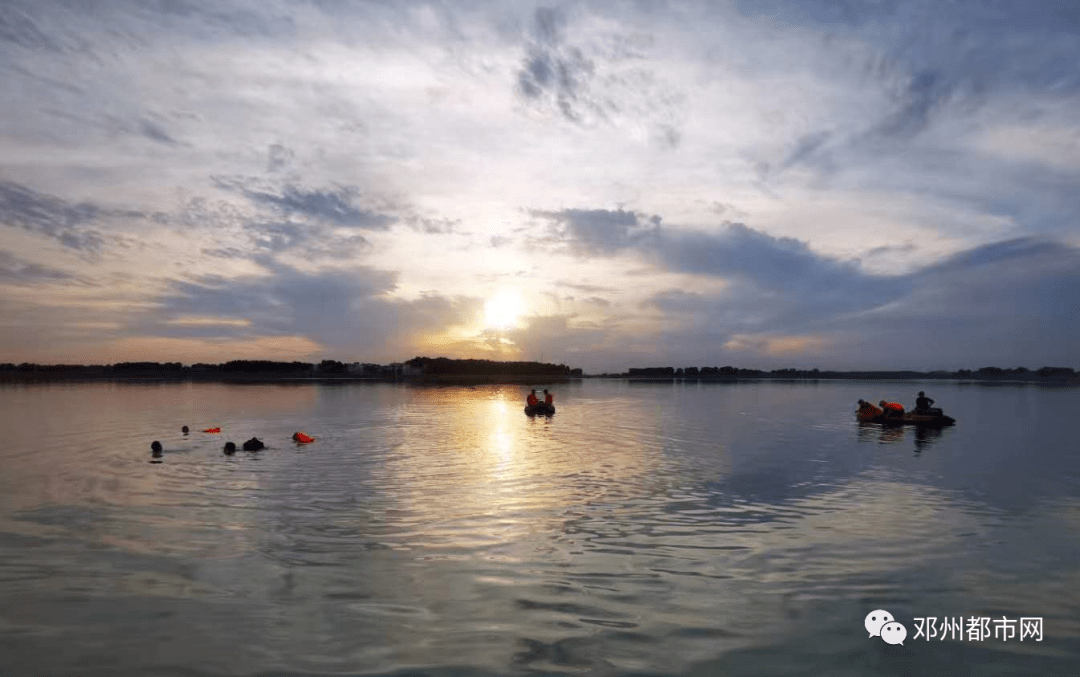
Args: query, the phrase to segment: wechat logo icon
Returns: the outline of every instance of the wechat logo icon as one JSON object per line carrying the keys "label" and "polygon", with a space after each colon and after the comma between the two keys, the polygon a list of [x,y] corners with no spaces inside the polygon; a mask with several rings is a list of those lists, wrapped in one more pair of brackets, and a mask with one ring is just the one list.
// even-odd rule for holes
{"label": "wechat logo icon", "polygon": [[895,621],[894,617],[889,612],[882,610],[876,610],[868,613],[864,620],[864,626],[871,638],[877,636],[887,643],[893,645],[902,645],[907,635],[906,627],[900,623]]}

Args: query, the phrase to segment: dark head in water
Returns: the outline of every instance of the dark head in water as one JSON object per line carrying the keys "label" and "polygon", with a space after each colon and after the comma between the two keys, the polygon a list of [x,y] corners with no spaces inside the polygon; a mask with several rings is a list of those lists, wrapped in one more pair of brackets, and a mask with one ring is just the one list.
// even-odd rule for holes
{"label": "dark head in water", "polygon": [[185,425],[185,426],[182,427],[182,433],[186,435],[187,434],[189,433],[189,427]]}
{"label": "dark head in water", "polygon": [[153,441],[151,445],[151,449],[154,453],[158,454],[162,452],[162,444],[158,441]]}
{"label": "dark head in water", "polygon": [[235,453],[236,449],[236,444],[230,441],[224,445],[224,454],[231,454]]}
{"label": "dark head in water", "polygon": [[249,440],[244,442],[242,446],[245,451],[258,451],[264,449],[265,445],[261,441],[254,437]]}

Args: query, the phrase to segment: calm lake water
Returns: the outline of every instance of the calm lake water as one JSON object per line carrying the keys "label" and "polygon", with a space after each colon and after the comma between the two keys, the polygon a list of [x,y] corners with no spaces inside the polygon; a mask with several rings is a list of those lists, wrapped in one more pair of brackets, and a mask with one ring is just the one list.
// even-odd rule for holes
{"label": "calm lake water", "polygon": [[[428,388],[391,385],[60,384],[0,386],[0,674],[42,677],[385,674],[392,675],[1076,675],[1080,669],[1080,389],[941,383],[832,382],[675,385],[589,381],[554,387],[558,412],[551,419],[524,416],[525,389],[516,387]],[[909,406],[922,388],[959,423],[939,433],[856,424],[856,399],[895,399]],[[992,626],[985,640],[967,634],[969,618],[1042,618],[1042,642]],[[869,637],[863,619],[878,609],[889,611],[908,633],[902,646]],[[963,618],[961,636],[916,638],[916,617]],[[222,445],[256,436],[269,446],[263,452],[222,455]],[[289,440],[297,429],[319,438],[309,446]],[[160,459],[150,454],[153,439],[165,446]],[[222,435],[194,432],[217,425]]]}

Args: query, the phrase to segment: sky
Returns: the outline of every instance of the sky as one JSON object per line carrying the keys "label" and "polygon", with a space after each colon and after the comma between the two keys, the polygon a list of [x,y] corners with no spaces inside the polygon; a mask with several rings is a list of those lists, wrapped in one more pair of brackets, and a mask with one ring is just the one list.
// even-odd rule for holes
{"label": "sky", "polygon": [[524,3],[309,0],[0,0],[0,362],[101,364],[128,361],[221,362],[238,359],[396,363],[418,355],[564,363],[593,373],[651,366],[923,370],[998,367],[1080,366],[1080,9],[1074,0],[1031,1],[777,0]]}

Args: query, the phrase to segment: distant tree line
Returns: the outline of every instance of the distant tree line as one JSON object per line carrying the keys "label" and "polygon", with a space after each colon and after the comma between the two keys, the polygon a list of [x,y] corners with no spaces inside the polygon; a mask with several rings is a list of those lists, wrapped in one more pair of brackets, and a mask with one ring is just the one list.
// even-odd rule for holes
{"label": "distant tree line", "polygon": [[[290,378],[311,377],[398,378],[404,375],[506,377],[582,377],[582,370],[564,365],[535,362],[503,362],[487,360],[416,357],[402,364],[345,363],[337,360],[323,360],[317,363],[258,360],[235,360],[219,364],[196,363],[189,366],[176,362],[124,362],[111,365],[94,365],[11,363],[0,363],[0,378],[123,378],[191,378],[225,376],[285,377]],[[598,375],[639,379],[726,380],[768,378],[793,379],[956,379],[995,380],[1069,380],[1077,378],[1076,370],[1066,367],[1044,367],[1033,371],[1023,367],[1010,368],[984,367],[976,370],[938,371],[841,371],[802,370],[790,368],[769,371],[726,366],[722,367],[668,367],[630,368],[626,373]]]}
{"label": "distant tree line", "polygon": [[927,372],[907,371],[823,371],[818,369],[804,370],[790,368],[778,369],[770,371],[725,366],[721,367],[665,367],[631,368],[624,374],[603,374],[602,376],[627,377],[633,379],[733,380],[738,379],[776,378],[785,379],[876,379],[928,379],[1031,380],[1044,379],[1061,380],[1073,378],[1078,374],[1074,369],[1065,367],[1042,367],[1034,372],[1022,366],[1010,369],[994,367],[984,367],[977,370],[937,371]]}
{"label": "distant tree line", "polygon": [[[74,365],[70,364],[44,365],[29,363],[16,364],[6,363],[0,364],[0,378],[132,378],[171,378],[264,377],[268,378],[339,377],[382,379],[400,378],[403,374],[403,364],[384,365],[368,363],[347,363],[335,360],[323,360],[317,364],[297,361],[289,362],[262,360],[234,360],[219,364],[197,363],[186,366],[178,362],[125,362],[108,365]],[[417,374],[436,376],[466,375],[471,376],[582,376],[582,369],[571,369],[567,366],[533,362],[498,362],[487,360],[458,360],[446,358],[417,357],[405,363]]]}
{"label": "distant tree line", "polygon": [[424,375],[439,376],[466,375],[471,376],[551,376],[563,377],[582,374],[580,369],[575,370],[563,364],[552,364],[536,362],[503,362],[487,360],[416,357],[403,363],[412,369],[422,371]]}

